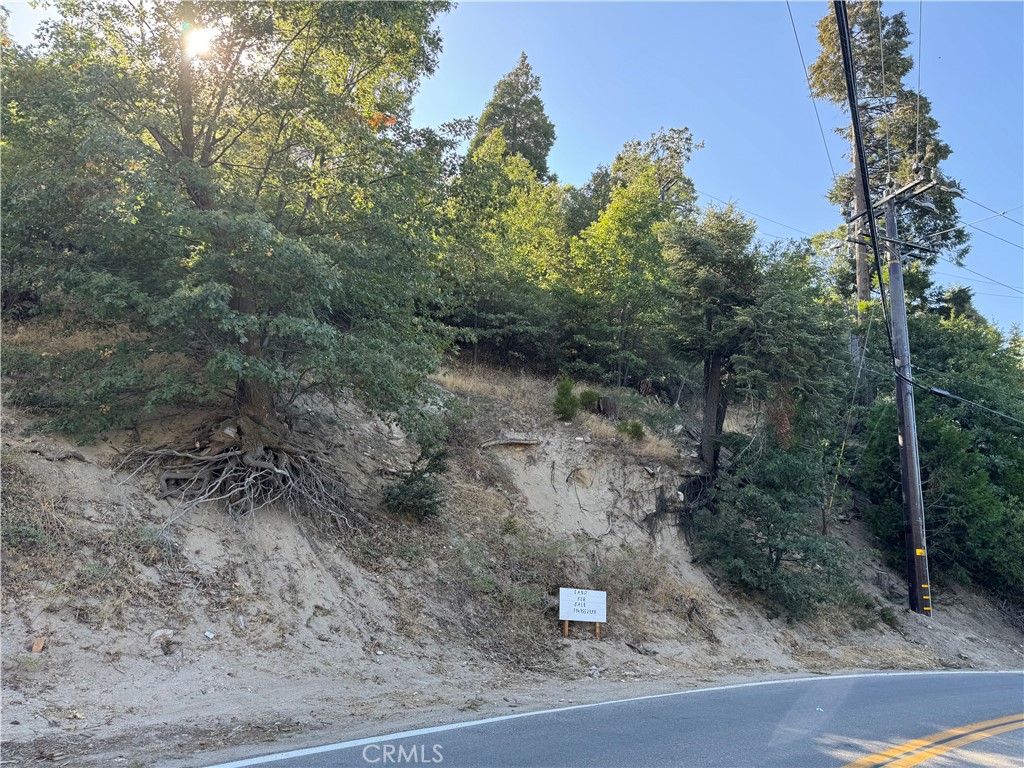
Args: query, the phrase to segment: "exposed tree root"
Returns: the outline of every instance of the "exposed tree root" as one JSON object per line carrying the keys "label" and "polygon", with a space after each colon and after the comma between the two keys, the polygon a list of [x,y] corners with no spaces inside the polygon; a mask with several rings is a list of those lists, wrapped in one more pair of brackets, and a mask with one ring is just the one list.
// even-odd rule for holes
{"label": "exposed tree root", "polygon": [[326,452],[309,436],[289,430],[282,425],[265,426],[243,415],[226,419],[211,429],[203,430],[189,444],[163,447],[135,452],[121,465],[138,463],[131,476],[156,468],[159,472],[160,498],[178,497],[185,513],[206,502],[222,503],[230,515],[237,519],[270,505],[281,504],[290,510],[310,517],[317,526],[347,532],[355,529],[347,499],[347,488],[340,471],[326,456]]}

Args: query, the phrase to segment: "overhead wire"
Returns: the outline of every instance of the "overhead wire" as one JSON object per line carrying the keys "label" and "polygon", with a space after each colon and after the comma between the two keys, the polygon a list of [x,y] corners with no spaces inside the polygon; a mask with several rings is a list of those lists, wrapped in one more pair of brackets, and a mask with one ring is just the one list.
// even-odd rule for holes
{"label": "overhead wire", "polygon": [[967,384],[989,390],[991,392],[999,392],[1000,394],[1019,401],[1024,402],[1024,395],[1018,395],[983,381],[969,381],[964,374],[948,371],[943,371],[913,363],[912,366],[914,370],[921,370],[939,376],[955,379]]}
{"label": "overhead wire", "polygon": [[1022,250],[1024,250],[1024,245],[1011,241],[972,224],[964,224],[973,229],[1010,245]]}
{"label": "overhead wire", "polygon": [[918,77],[917,88],[916,124],[915,137],[915,156],[921,158],[920,145],[921,100],[922,89],[921,85],[922,81],[922,75],[923,61],[922,57],[923,33],[923,0],[919,0],[919,19],[918,42],[917,73]]}
{"label": "overhead wire", "polygon": [[834,504],[835,493],[841,472],[845,450],[853,424],[853,413],[857,400],[857,396],[862,375],[865,365],[870,337],[875,305],[872,303],[866,328],[863,346],[860,351],[857,373],[847,415],[844,433],[837,459],[836,470],[827,508],[823,515],[823,533]]}
{"label": "overhead wire", "polygon": [[730,201],[725,200],[695,188],[695,191],[699,194],[717,201],[726,205],[731,205],[737,209],[757,218],[766,220],[778,225],[792,230],[809,237],[813,236],[812,234],[800,229],[768,217],[756,213],[750,210],[741,207]]}
{"label": "overhead wire", "polygon": [[[987,283],[993,286],[1010,287],[994,281],[990,278],[984,277],[978,277],[972,278],[952,273],[933,269],[931,272],[935,275],[941,275],[947,277],[952,277],[966,282],[979,283]],[[989,286],[981,286],[985,288]],[[1011,288],[1013,290],[1020,290]]]}
{"label": "overhead wire", "polygon": [[[953,399],[968,405],[974,406],[1007,420],[1024,425],[1024,421],[1012,415],[990,407],[978,402],[953,393],[945,389],[935,386],[929,386],[920,382],[904,376],[893,368],[880,362],[866,358],[868,369],[877,375],[894,376],[903,380],[910,384],[915,388],[933,395]],[[1005,391],[1001,388],[988,387],[990,391],[999,393],[1013,399],[1024,400],[1024,399]],[[849,360],[844,361],[834,358],[827,358],[837,362],[844,362],[849,365]],[[914,369],[926,370],[923,367],[913,364]]]}
{"label": "overhead wire", "polygon": [[983,278],[989,282],[1009,289],[1015,291],[1024,295],[1024,289],[1000,281],[996,279],[972,269],[958,264],[951,259],[940,255],[938,258],[951,264],[959,268]]}
{"label": "overhead wire", "polygon": [[1024,207],[1024,205],[1019,205],[1012,208],[1009,208],[1001,212],[997,210],[972,199],[961,193],[958,195],[965,200],[974,204],[991,212],[997,216],[1000,216],[1019,226],[1024,226],[1024,223],[1006,215],[1010,211],[1014,211]]}
{"label": "overhead wire", "polygon": [[854,68],[849,23],[844,0],[834,0],[834,5],[850,109],[855,151],[862,170],[860,180],[867,203],[865,213],[868,224],[871,246],[879,276],[879,291],[891,356],[892,371],[895,376],[914,387],[939,396],[948,397],[977,407],[1014,422],[1024,425],[1024,421],[1009,415],[936,387],[927,387],[902,374],[897,368],[890,316],[885,294],[881,259],[878,243],[877,223],[874,214],[874,207],[871,202],[870,185],[856,91],[856,72]]}
{"label": "overhead wire", "polygon": [[861,171],[859,179],[867,208],[865,212],[868,225],[868,233],[879,278],[879,291],[889,346],[895,366],[895,351],[893,342],[890,315],[886,301],[878,233],[874,210],[871,200],[868,165],[864,145],[858,106],[856,73],[853,60],[849,23],[844,0],[834,0],[834,5],[841,51],[854,140],[854,148]]}
{"label": "overhead wire", "polygon": [[931,238],[935,238],[955,230],[961,226],[972,226],[976,224],[996,218],[998,214],[995,215],[987,216],[980,219],[973,220],[972,222],[959,222],[953,226],[936,232],[924,235],[924,237]]}
{"label": "overhead wire", "polygon": [[[881,7],[881,2],[876,3],[879,40],[879,51],[881,67],[881,77],[883,106],[888,103],[888,92],[886,84],[884,44],[884,40]],[[893,116],[893,106],[889,105],[890,117],[888,120],[883,117],[885,129],[886,165],[887,176],[891,178],[892,173],[891,166],[890,131],[890,123]]]}
{"label": "overhead wire", "polygon": [[786,0],[786,4],[803,71],[808,89],[809,98],[812,104],[831,172],[834,183],[837,177],[834,165],[832,160],[823,126],[814,96],[808,70],[803,53],[792,10],[789,0]]}
{"label": "overhead wire", "polygon": [[951,399],[968,404],[988,412],[992,414],[1024,426],[1024,420],[1015,417],[998,410],[990,408],[975,401],[954,394],[946,390],[935,387],[927,387],[921,384],[907,380],[916,387],[935,395]]}

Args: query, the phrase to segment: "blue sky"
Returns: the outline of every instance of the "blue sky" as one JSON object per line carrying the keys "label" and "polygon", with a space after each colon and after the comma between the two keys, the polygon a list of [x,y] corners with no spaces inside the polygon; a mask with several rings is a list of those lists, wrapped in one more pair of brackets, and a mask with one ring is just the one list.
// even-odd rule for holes
{"label": "blue sky", "polygon": [[[563,182],[582,184],[599,164],[609,164],[625,141],[646,137],[661,127],[688,127],[703,146],[687,168],[698,190],[757,214],[761,235],[788,237],[830,229],[839,223],[839,212],[824,199],[832,174],[808,94],[786,3],[771,2],[583,3],[463,3],[439,21],[445,46],[437,73],[424,82],[414,103],[416,123],[432,126],[456,117],[478,116],[499,78],[514,66],[523,50],[542,81],[542,96],[558,135],[548,163]],[[917,61],[918,29],[921,22],[921,85],[954,155],[943,165],[974,200],[1024,222],[1024,2],[886,2],[884,12],[905,11],[913,36],[909,51]],[[1024,319],[1024,228],[1002,217],[977,221],[994,214],[968,201],[959,201],[961,216],[1011,243],[974,230],[966,266],[986,277],[939,262],[935,280],[973,287],[980,311],[1005,330]],[[832,10],[829,2],[792,2],[792,11],[807,64],[817,56],[816,22]],[[831,131],[846,121],[834,106],[818,103],[833,164],[840,174],[849,167],[847,144]],[[36,13],[21,3],[9,3],[14,39],[27,43]],[[917,68],[907,78],[916,87]]]}

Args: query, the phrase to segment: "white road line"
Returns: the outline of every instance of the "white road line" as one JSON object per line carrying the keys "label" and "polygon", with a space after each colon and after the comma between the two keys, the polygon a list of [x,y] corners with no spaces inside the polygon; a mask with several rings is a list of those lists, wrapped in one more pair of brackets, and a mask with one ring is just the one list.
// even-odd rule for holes
{"label": "white road line", "polygon": [[944,670],[919,672],[912,671],[894,672],[860,673],[829,676],[821,676],[743,683],[649,695],[631,698],[519,713],[425,728],[307,748],[213,765],[205,768],[246,768],[271,762],[308,756],[384,742],[433,734],[516,719],[625,703],[743,688],[820,681],[876,677],[997,674],[1024,675],[1021,670]]}

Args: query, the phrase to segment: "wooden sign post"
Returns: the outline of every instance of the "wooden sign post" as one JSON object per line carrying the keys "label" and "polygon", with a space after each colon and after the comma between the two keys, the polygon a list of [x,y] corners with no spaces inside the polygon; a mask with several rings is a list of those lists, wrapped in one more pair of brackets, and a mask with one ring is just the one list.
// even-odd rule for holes
{"label": "wooden sign post", "polygon": [[606,592],[601,591],[566,588],[559,588],[559,618],[562,622],[563,628],[563,636],[568,637],[569,621],[577,621],[594,622],[596,638],[600,641],[600,630],[601,624],[606,622]]}

